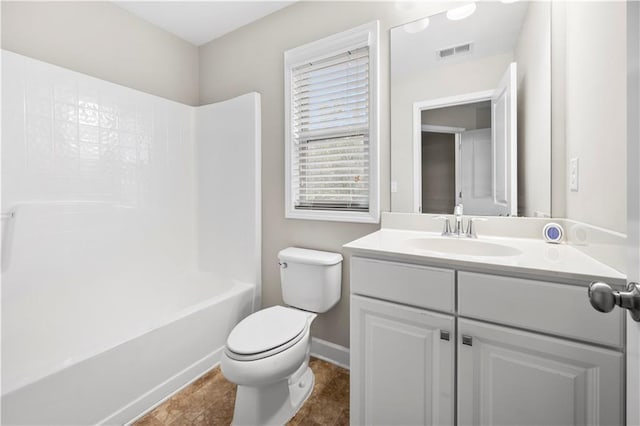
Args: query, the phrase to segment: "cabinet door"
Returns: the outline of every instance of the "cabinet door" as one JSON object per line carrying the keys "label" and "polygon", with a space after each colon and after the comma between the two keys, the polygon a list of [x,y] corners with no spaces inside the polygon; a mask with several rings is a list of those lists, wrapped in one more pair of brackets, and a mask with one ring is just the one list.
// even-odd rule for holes
{"label": "cabinet door", "polygon": [[463,425],[533,425],[537,426],[582,425],[623,425],[623,354],[616,351],[512,329],[459,319],[458,328],[458,424]]}
{"label": "cabinet door", "polygon": [[351,296],[351,425],[452,425],[454,414],[454,321],[452,316],[434,313],[424,310],[358,296]]}

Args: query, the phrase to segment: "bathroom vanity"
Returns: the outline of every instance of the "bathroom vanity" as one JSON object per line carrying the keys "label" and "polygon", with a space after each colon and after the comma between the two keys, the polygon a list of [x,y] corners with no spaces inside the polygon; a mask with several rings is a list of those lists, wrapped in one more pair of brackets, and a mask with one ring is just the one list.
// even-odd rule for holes
{"label": "bathroom vanity", "polygon": [[384,228],[344,246],[351,255],[351,424],[435,424],[439,425],[496,424],[558,425],[563,424],[624,424],[624,312],[618,309],[604,315],[593,309],[587,297],[587,286],[592,280],[603,279],[621,289],[624,285],[624,275],[569,245],[551,245],[534,238],[503,238],[481,237],[477,240],[440,237],[439,233]]}

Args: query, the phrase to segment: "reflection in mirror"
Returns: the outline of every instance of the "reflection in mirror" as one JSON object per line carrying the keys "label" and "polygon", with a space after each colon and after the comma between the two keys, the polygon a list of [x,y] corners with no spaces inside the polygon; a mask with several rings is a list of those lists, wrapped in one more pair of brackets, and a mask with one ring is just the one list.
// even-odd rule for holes
{"label": "reflection in mirror", "polygon": [[520,2],[507,4],[496,2],[479,2],[474,13],[464,19],[451,20],[445,12],[391,29],[391,87],[392,177],[392,211],[400,212],[452,213],[454,205],[463,204],[465,214],[513,216],[550,216],[551,205],[551,125],[550,5],[546,3]]}
{"label": "reflection in mirror", "polygon": [[478,213],[484,200],[490,195],[492,177],[490,168],[491,160],[491,105],[489,101],[424,110],[421,113],[421,136],[420,140],[421,158],[421,211],[433,213],[451,213],[457,204],[463,204],[466,210]]}
{"label": "reflection in mirror", "polygon": [[[432,101],[414,103],[414,156],[421,159],[414,166],[414,194],[415,211],[430,213],[448,213],[454,210],[452,206],[462,204],[468,213],[476,215],[488,215],[511,216],[517,214],[517,187],[516,136],[517,112],[515,107],[516,97],[516,63],[511,63],[497,87],[492,91],[475,93]],[[455,190],[447,196],[455,201],[447,206],[430,196],[433,191],[446,176],[436,172],[447,168],[440,158],[426,158],[434,155],[434,146],[425,146],[425,141],[431,141],[430,130],[449,134],[454,147],[453,168],[456,179]],[[440,188],[438,200],[446,195],[444,189]],[[431,152],[425,155],[424,148]],[[425,198],[425,189],[428,193]]]}

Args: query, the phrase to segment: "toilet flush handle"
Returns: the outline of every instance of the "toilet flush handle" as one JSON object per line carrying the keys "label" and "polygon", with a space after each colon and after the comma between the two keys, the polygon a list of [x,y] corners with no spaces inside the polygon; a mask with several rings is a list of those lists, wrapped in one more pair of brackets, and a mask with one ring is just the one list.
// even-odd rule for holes
{"label": "toilet flush handle", "polygon": [[279,265],[282,269],[286,269],[288,265],[286,264],[288,263],[284,262],[279,261],[278,263]]}

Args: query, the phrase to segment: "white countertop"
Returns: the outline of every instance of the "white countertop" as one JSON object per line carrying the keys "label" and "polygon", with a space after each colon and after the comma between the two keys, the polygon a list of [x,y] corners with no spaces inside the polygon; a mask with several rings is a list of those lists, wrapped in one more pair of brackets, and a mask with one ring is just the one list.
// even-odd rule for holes
{"label": "white countertop", "polygon": [[509,256],[480,256],[443,253],[410,247],[405,241],[420,238],[442,238],[439,233],[408,230],[382,229],[342,246],[355,254],[376,255],[401,261],[490,273],[500,273],[540,279],[561,280],[587,285],[593,280],[604,280],[613,285],[625,285],[626,275],[590,257],[576,248],[566,244],[550,244],[539,239],[480,236],[477,240],[510,246],[520,250],[521,254]]}

